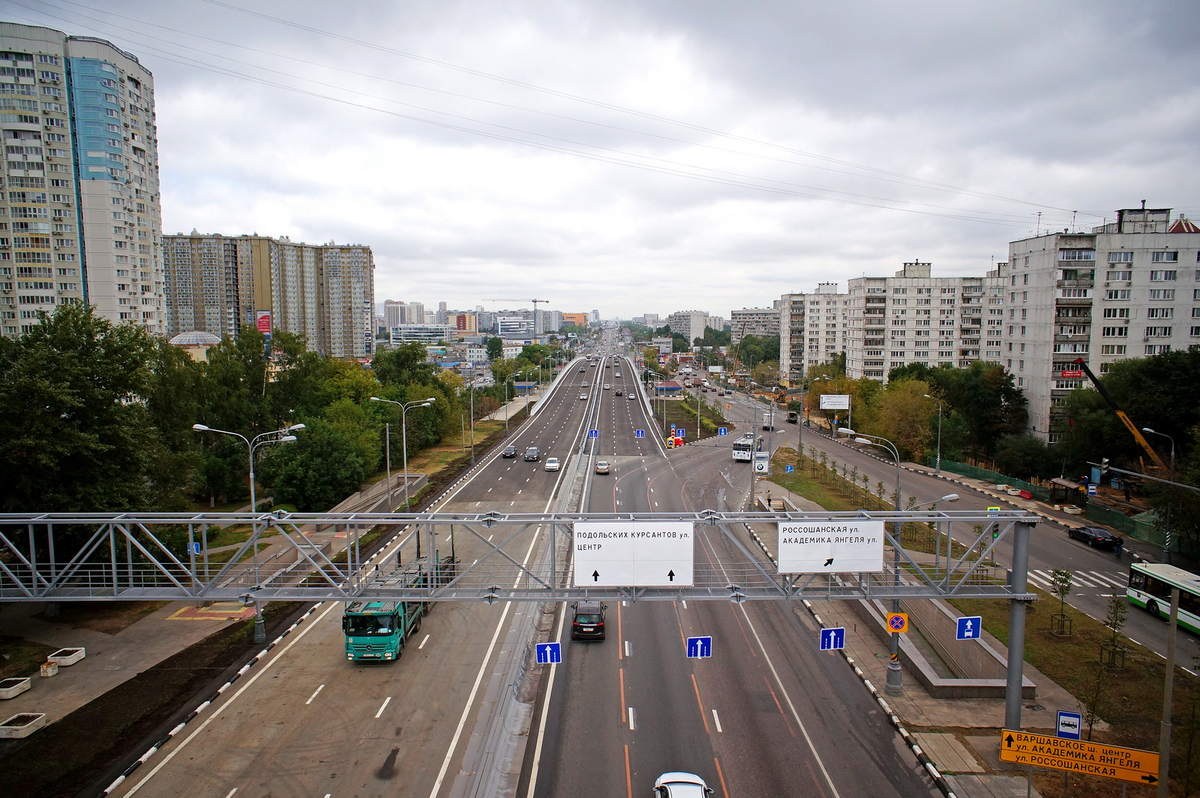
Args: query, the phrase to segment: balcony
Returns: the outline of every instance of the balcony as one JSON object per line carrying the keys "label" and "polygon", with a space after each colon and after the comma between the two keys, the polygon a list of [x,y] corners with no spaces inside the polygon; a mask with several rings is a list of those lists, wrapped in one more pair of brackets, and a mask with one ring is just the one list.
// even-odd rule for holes
{"label": "balcony", "polygon": [[1085,288],[1087,289],[1094,288],[1096,282],[1092,279],[1061,279],[1056,281],[1056,288]]}

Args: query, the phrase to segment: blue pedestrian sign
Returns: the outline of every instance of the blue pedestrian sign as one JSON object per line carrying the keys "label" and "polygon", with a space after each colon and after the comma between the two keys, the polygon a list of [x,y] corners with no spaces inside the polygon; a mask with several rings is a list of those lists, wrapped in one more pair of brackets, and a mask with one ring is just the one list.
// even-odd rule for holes
{"label": "blue pedestrian sign", "polygon": [[539,664],[554,664],[561,663],[561,648],[560,643],[555,642],[536,644],[536,662]]}
{"label": "blue pedestrian sign", "polygon": [[728,434],[728,429],[725,427],[719,427],[717,432],[718,436],[724,436]]}
{"label": "blue pedestrian sign", "polygon": [[981,616],[968,616],[957,618],[957,627],[956,640],[962,640],[979,639],[981,634]]}
{"label": "blue pedestrian sign", "polygon": [[793,465],[786,465],[785,468],[785,472],[787,473],[791,473],[795,470]]}
{"label": "blue pedestrian sign", "polygon": [[190,542],[190,549],[192,554],[201,554],[201,542]]}
{"label": "blue pedestrian sign", "polygon": [[820,630],[820,650],[840,650],[845,648],[845,631],[844,627],[835,627],[831,628],[825,628]]}
{"label": "blue pedestrian sign", "polygon": [[1060,710],[1057,714],[1057,723],[1056,736],[1064,739],[1081,740],[1081,733],[1082,717],[1080,713],[1069,712]]}
{"label": "blue pedestrian sign", "polygon": [[709,658],[712,654],[712,636],[687,637],[687,658]]}
{"label": "blue pedestrian sign", "polygon": [[589,438],[598,438],[599,433],[597,429],[593,429],[589,430]]}
{"label": "blue pedestrian sign", "polygon": [[635,438],[645,438],[645,430],[641,429],[637,429],[635,432]]}

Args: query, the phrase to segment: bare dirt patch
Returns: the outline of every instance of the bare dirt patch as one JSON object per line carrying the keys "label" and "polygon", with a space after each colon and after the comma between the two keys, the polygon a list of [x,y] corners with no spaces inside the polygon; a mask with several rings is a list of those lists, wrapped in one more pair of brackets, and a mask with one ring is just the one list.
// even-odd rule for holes
{"label": "bare dirt patch", "polygon": [[110,635],[114,635],[149,614],[167,605],[166,601],[156,602],[74,602],[57,604],[57,611],[51,614],[45,611],[36,615],[38,619],[46,622],[57,623]]}

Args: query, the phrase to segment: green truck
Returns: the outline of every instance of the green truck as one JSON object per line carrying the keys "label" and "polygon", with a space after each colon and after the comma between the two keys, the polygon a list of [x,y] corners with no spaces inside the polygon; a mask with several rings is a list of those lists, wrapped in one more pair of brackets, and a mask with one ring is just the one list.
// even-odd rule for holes
{"label": "green truck", "polygon": [[[422,619],[429,611],[431,603],[418,601],[370,600],[348,602],[343,615],[342,626],[345,637],[345,654],[348,661],[392,661],[399,658],[408,638],[419,630]],[[382,586],[422,587],[428,583],[430,575],[424,558],[411,564],[401,571],[381,577]],[[454,559],[447,557],[436,559],[435,584],[447,584],[454,576]]]}

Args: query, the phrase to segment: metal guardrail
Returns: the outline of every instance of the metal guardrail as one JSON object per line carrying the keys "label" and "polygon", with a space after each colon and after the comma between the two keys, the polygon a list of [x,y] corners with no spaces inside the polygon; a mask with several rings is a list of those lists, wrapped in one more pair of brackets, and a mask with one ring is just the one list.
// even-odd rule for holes
{"label": "metal guardrail", "polygon": [[[635,600],[808,600],[958,597],[1034,599],[986,576],[980,566],[1017,524],[1035,525],[1038,519],[1022,512],[937,511],[762,512],[474,514],[466,513],[240,513],[0,514],[0,601],[135,600],[275,600],[566,601],[582,599]],[[882,572],[842,574],[836,581],[819,574],[781,574],[765,551],[746,533],[747,525],[795,521],[863,520],[883,520],[890,526],[911,522],[948,525],[962,541],[973,535],[964,555],[943,563],[936,573],[886,531],[885,538],[896,551]],[[721,562],[695,558],[693,585],[676,587],[586,587],[574,585],[571,562],[548,543],[558,537],[570,545],[576,521],[651,522],[690,521],[697,534],[713,535],[727,542]],[[398,587],[395,571],[431,552],[446,555],[463,560],[451,580],[428,580],[420,587]],[[249,524],[253,532],[225,563],[211,563],[205,559],[209,529]],[[361,537],[381,524],[402,530],[397,542],[381,557],[364,562],[358,550]],[[332,556],[324,544],[336,538],[345,542],[344,553]],[[273,546],[273,554],[258,556],[259,548]],[[64,562],[54,552],[75,552]]]}

